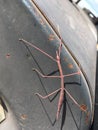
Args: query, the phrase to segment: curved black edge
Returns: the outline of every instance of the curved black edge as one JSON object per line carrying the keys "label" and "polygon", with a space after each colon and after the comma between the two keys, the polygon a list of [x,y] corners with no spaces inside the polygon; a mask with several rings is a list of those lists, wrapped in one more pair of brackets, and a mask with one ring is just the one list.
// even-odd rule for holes
{"label": "curved black edge", "polygon": [[96,87],[95,91],[96,89],[95,96],[95,107],[94,116],[94,120],[92,126],[90,130],[98,130],[98,50],[97,52],[97,63],[96,76]]}

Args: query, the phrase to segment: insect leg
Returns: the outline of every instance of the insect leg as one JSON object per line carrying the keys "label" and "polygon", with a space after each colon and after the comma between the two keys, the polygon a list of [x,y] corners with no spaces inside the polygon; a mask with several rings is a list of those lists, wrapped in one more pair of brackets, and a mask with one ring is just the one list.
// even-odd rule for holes
{"label": "insect leg", "polygon": [[80,108],[81,107],[79,103],[78,105],[78,103],[67,90],[64,88],[65,91],[72,101]]}
{"label": "insect leg", "polygon": [[33,67],[33,71],[37,72],[41,77],[46,78],[61,78],[61,76],[48,76],[41,73],[38,69],[34,68]]}
{"label": "insect leg", "polygon": [[63,75],[63,77],[68,77],[76,75],[80,75],[80,71],[77,71],[77,72],[70,74]]}
{"label": "insect leg", "polygon": [[41,98],[44,99],[45,99],[51,96],[59,91],[60,91],[61,88],[58,89],[51,93],[45,96],[43,96],[40,94],[38,93],[36,93],[34,94]]}
{"label": "insect leg", "polygon": [[23,39],[20,39],[18,40],[26,44],[27,44],[32,47],[38,51],[42,53],[54,61],[57,62],[55,58],[50,55],[46,52],[39,48],[33,44]]}

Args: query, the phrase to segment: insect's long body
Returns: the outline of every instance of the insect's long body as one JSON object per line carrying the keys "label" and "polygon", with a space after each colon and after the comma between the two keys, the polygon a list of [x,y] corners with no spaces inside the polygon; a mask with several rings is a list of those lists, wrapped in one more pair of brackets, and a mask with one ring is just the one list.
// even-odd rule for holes
{"label": "insect's long body", "polygon": [[60,57],[58,53],[57,53],[56,57],[57,61],[57,66],[58,64],[59,71],[61,78],[61,85],[60,89],[61,87],[60,93],[60,97],[59,98],[57,111],[56,118],[58,121],[59,114],[63,103],[64,97],[64,80],[63,73],[60,61]]}

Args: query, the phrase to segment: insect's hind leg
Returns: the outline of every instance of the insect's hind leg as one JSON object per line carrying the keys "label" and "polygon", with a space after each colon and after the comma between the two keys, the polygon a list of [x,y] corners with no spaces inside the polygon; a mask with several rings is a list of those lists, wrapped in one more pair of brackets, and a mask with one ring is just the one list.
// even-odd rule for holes
{"label": "insect's hind leg", "polygon": [[40,95],[42,94],[36,93],[34,94],[41,98],[44,99],[45,99],[49,97],[58,92],[62,89],[60,88],[51,93],[45,96]]}
{"label": "insect's hind leg", "polygon": [[74,98],[67,90],[67,89],[64,88],[64,89],[66,93],[75,104],[80,108],[80,104],[78,104],[78,103]]}

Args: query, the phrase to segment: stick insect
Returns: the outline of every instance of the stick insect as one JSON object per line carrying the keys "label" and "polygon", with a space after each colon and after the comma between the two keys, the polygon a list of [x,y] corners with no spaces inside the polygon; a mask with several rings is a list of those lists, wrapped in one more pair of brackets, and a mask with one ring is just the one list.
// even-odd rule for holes
{"label": "stick insect", "polygon": [[62,44],[63,44],[61,39],[60,38],[60,43],[58,49],[57,51],[56,49],[56,58],[53,57],[46,52],[42,50],[33,44],[23,39],[19,39],[20,41],[26,44],[27,44],[32,47],[38,51],[42,53],[52,60],[57,63],[58,68],[59,72],[60,75],[56,76],[48,76],[43,74],[38,70],[35,68],[33,68],[34,71],[38,73],[41,77],[46,78],[60,78],[61,82],[60,80],[60,86],[61,84],[60,88],[49,94],[45,96],[40,95],[42,94],[36,93],[35,93],[36,95],[43,99],[45,99],[49,97],[58,92],[60,92],[60,96],[59,97],[57,111],[56,116],[56,120],[60,119],[59,118],[60,111],[63,103],[64,97],[64,92],[67,94],[74,103],[81,111],[86,113],[87,115],[87,106],[84,104],[80,105],[74,98],[67,90],[64,86],[64,77],[68,77],[76,75],[80,75],[80,71],[77,71],[77,72],[65,75],[64,76],[61,64],[61,56]]}

